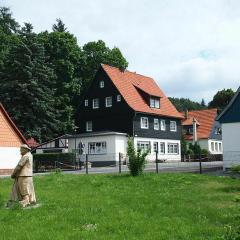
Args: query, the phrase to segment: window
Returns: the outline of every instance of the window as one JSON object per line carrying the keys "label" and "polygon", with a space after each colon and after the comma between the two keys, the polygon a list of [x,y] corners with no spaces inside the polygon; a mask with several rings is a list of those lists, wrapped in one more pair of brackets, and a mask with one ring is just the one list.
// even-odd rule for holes
{"label": "window", "polygon": [[137,150],[140,151],[151,151],[151,147],[150,142],[146,141],[138,141],[137,144]]}
{"label": "window", "polygon": [[88,132],[92,131],[92,121],[87,121],[86,124],[86,131]]}
{"label": "window", "polygon": [[104,88],[104,81],[100,81],[100,88]]}
{"label": "window", "polygon": [[161,129],[162,131],[166,131],[166,124],[165,120],[161,120]]}
{"label": "window", "polygon": [[168,143],[168,153],[171,154],[178,154],[179,152],[179,147],[177,143]]}
{"label": "window", "polygon": [[217,135],[221,135],[221,128],[217,127],[215,129],[215,134]]}
{"label": "window", "polygon": [[95,99],[93,99],[93,109],[95,109],[99,108],[99,99],[97,98]]}
{"label": "window", "polygon": [[214,151],[214,142],[211,142],[211,151]]}
{"label": "window", "polygon": [[215,151],[218,152],[218,144],[219,143],[215,142]]}
{"label": "window", "polygon": [[88,153],[91,154],[106,154],[107,151],[106,146],[106,142],[90,142],[88,145]]}
{"label": "window", "polygon": [[112,97],[110,96],[111,97],[106,97],[105,100],[105,106],[107,107],[111,107],[112,105]]}
{"label": "window", "polygon": [[148,123],[148,118],[146,117],[141,117],[141,128],[144,129],[148,129],[149,124]]}
{"label": "window", "polygon": [[160,151],[158,151],[162,154],[165,154],[165,143],[164,142],[160,142]]}
{"label": "window", "polygon": [[219,143],[219,151],[222,152],[222,143]]}
{"label": "window", "polygon": [[158,152],[158,142],[154,142],[153,144],[153,148],[154,152]]}
{"label": "window", "polygon": [[150,107],[153,108],[160,108],[160,98],[156,97],[150,97]]}
{"label": "window", "polygon": [[121,95],[117,95],[117,102],[121,102]]}
{"label": "window", "polygon": [[170,131],[175,131],[176,133],[177,130],[176,121],[170,121]]}
{"label": "window", "polygon": [[88,101],[89,100],[85,99],[85,106],[88,106]]}
{"label": "window", "polygon": [[159,130],[159,120],[158,119],[154,119],[154,130]]}

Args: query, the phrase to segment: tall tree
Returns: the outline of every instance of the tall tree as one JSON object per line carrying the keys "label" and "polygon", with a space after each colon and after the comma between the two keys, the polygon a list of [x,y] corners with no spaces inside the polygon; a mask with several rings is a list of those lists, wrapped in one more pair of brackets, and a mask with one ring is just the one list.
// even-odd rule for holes
{"label": "tall tree", "polygon": [[32,137],[36,138],[38,141],[45,140],[54,136],[58,130],[57,128],[58,124],[56,117],[57,113],[54,107],[54,99],[51,98],[54,93],[53,83],[54,77],[52,70],[46,65],[45,60],[44,50],[43,46],[36,42],[35,34],[32,33],[32,26],[26,23],[20,32],[20,40],[10,51],[7,58],[4,69],[0,74],[0,101],[4,103],[10,114],[16,122],[19,127],[27,138]]}
{"label": "tall tree", "polygon": [[110,65],[125,70],[129,64],[123,56],[120,50],[116,47],[112,49],[106,46],[105,42],[101,40],[100,40],[96,42],[95,41],[91,42],[89,42],[83,46],[83,56],[82,67],[81,67],[84,81],[83,84],[83,90],[85,90],[93,79],[96,73],[99,68],[101,63],[109,64]]}
{"label": "tall tree", "polygon": [[52,30],[55,32],[67,32],[67,28],[66,28],[64,23],[63,22],[59,17],[57,20],[56,18],[56,21],[57,23],[53,25]]}
{"label": "tall tree", "polygon": [[12,13],[11,13],[9,8],[5,7],[0,7],[0,30],[1,30],[6,34],[11,34],[16,33],[19,29],[20,26],[16,20],[12,17]]}
{"label": "tall tree", "polygon": [[224,89],[222,90],[217,92],[214,96],[212,101],[210,102],[209,103],[208,107],[211,108],[218,108],[219,111],[222,111],[228,104],[231,100],[235,93],[234,92],[232,89]]}
{"label": "tall tree", "polygon": [[201,104],[202,107],[206,107],[206,104],[204,99],[202,99]]}
{"label": "tall tree", "polygon": [[81,56],[81,49],[77,43],[77,39],[71,34],[67,32],[58,32],[60,31],[50,32],[50,33],[46,31],[38,35],[39,42],[43,44],[45,49],[48,64],[53,70],[56,77],[56,82],[54,87],[56,90],[53,96],[55,100],[56,108],[59,113],[59,120],[61,120],[61,124],[59,134],[61,134],[73,131],[75,127],[75,123],[74,116],[75,103],[77,96],[80,96],[81,80],[81,73],[79,68]]}

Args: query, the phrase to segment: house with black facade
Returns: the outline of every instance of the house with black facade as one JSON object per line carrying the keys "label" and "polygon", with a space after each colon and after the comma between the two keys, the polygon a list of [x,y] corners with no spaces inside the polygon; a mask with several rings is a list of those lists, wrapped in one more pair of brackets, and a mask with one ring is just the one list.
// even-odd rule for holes
{"label": "house with black facade", "polygon": [[[148,161],[154,160],[157,152],[158,158],[168,161],[180,161],[181,157],[180,147],[181,131],[181,119],[183,118],[153,79],[127,70],[123,71],[117,68],[102,64],[97,72],[95,77],[85,94],[80,105],[78,115],[78,128],[79,134],[73,138],[77,138],[77,145],[81,144],[84,148],[84,152],[96,156],[100,162],[107,158],[111,155],[115,157],[108,161],[118,161],[118,152],[126,154],[128,136],[134,137],[134,143],[137,149],[149,149]],[[72,139],[72,146],[74,143],[74,139]],[[71,144],[71,140],[69,140],[69,147]]]}
{"label": "house with black facade", "polygon": [[240,165],[240,86],[230,102],[222,112],[217,118],[217,122],[218,120],[221,124],[222,128],[223,146],[224,144],[223,153],[223,165],[224,169],[228,169],[235,165]]}

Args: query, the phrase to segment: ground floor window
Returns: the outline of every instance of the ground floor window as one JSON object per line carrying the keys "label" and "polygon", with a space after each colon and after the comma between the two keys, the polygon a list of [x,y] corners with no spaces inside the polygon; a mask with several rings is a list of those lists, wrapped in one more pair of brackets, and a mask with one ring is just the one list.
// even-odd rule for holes
{"label": "ground floor window", "polygon": [[151,146],[149,141],[138,141],[137,144],[137,150],[140,151],[151,151]]}
{"label": "ground floor window", "polygon": [[158,151],[162,154],[165,154],[165,143],[164,142],[160,142],[160,151]]}
{"label": "ground floor window", "polygon": [[173,154],[178,154],[179,152],[179,144],[177,143],[168,143],[168,153]]}
{"label": "ground floor window", "polygon": [[107,150],[106,146],[106,142],[90,142],[88,145],[88,150],[89,154],[106,154]]}

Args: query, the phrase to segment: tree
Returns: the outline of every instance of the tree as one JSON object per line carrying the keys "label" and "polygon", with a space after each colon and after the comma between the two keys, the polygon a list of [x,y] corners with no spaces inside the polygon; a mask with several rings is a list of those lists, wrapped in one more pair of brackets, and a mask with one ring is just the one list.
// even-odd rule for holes
{"label": "tree", "polygon": [[206,106],[201,106],[203,105],[197,102],[191,101],[190,99],[184,98],[173,98],[169,97],[169,99],[176,108],[176,109],[181,112],[182,111],[190,110],[188,111],[195,110],[199,110],[206,109]]}
{"label": "tree", "polygon": [[46,65],[45,60],[44,50],[43,46],[36,41],[35,34],[31,32],[32,26],[26,23],[20,31],[19,42],[10,50],[3,70],[0,74],[0,100],[6,107],[8,111],[21,130],[27,138],[33,137],[39,141],[44,140],[48,138],[52,138],[57,131],[57,127],[59,123],[56,119],[57,113],[54,106],[54,99],[51,98],[54,93],[53,83],[54,81],[54,76],[52,70]]}
{"label": "tree", "polygon": [[62,134],[72,132],[75,128],[75,122],[74,115],[77,103],[76,102],[80,96],[81,90],[82,80],[80,68],[81,62],[81,49],[77,43],[77,39],[71,34],[67,32],[61,32],[57,31],[48,33],[47,31],[42,33],[38,34],[38,41],[43,44],[45,49],[48,66],[52,69],[56,77],[56,81],[54,87],[56,90],[52,97],[54,98],[56,107],[59,113],[59,120],[61,120],[61,125],[59,129],[59,134]]}
{"label": "tree", "polygon": [[231,100],[235,93],[234,92],[232,89],[224,89],[220,91],[219,91],[214,95],[213,100],[209,103],[208,107],[211,108],[218,108],[219,111],[222,111],[228,104]]}
{"label": "tree", "polygon": [[59,17],[57,20],[56,18],[57,23],[53,25],[52,29],[54,33],[55,32],[68,32],[66,30],[68,29],[66,28],[64,23],[63,22]]}
{"label": "tree", "polygon": [[20,26],[12,16],[12,13],[11,13],[9,8],[5,7],[0,7],[0,30],[6,34],[11,35],[9,34],[14,34],[14,33],[18,32]]}
{"label": "tree", "polygon": [[101,41],[103,40],[98,40],[97,42],[93,41],[94,42],[89,42],[83,46],[83,54],[82,65],[81,70],[83,78],[83,85],[82,87],[83,91],[87,88],[93,79],[96,73],[99,68],[101,63],[107,64],[121,69],[123,70],[127,68],[128,64],[126,60],[123,56],[120,50],[116,47],[112,49],[106,46],[105,42]]}
{"label": "tree", "polygon": [[205,100],[203,99],[202,98],[201,105],[201,106],[205,108],[206,106]]}

